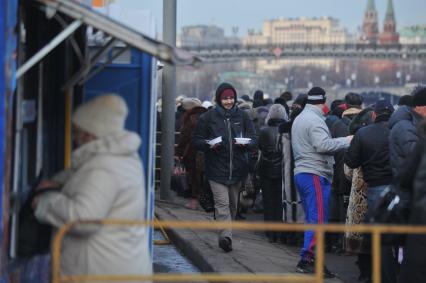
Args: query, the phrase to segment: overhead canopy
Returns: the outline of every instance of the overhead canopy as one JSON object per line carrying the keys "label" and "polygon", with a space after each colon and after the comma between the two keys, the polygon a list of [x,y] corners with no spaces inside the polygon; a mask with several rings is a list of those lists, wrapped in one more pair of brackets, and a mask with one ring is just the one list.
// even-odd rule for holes
{"label": "overhead canopy", "polygon": [[197,64],[202,60],[185,51],[168,45],[147,36],[125,25],[97,12],[88,7],[84,6],[76,1],[68,0],[38,0],[52,10],[52,12],[59,11],[85,24],[103,32],[133,47],[151,55],[164,62],[177,65]]}

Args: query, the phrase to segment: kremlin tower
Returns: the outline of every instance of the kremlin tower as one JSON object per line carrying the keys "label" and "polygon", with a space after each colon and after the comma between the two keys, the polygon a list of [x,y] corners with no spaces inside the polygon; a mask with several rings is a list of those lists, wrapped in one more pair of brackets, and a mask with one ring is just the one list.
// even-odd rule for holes
{"label": "kremlin tower", "polygon": [[399,42],[399,35],[396,31],[396,22],[394,12],[393,4],[392,0],[388,0],[387,10],[384,23],[384,28],[383,32],[379,35],[379,40],[380,44],[384,45],[387,44],[398,44]]}
{"label": "kremlin tower", "polygon": [[365,12],[362,30],[361,42],[368,44],[377,44],[378,40],[379,33],[378,28],[378,17],[377,12],[375,6],[374,0],[368,0],[367,8]]}
{"label": "kremlin tower", "polygon": [[388,0],[387,9],[384,24],[383,32],[379,34],[378,23],[378,16],[374,0],[368,0],[363,22],[362,29],[362,34],[360,40],[362,43],[369,44],[378,44],[382,45],[391,44],[399,44],[399,35],[396,31],[396,23],[394,9],[392,0]]}

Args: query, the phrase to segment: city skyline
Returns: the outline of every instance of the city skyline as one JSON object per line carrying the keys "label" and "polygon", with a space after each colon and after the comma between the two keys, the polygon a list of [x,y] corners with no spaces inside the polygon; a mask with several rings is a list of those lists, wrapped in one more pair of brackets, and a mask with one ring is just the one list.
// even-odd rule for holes
{"label": "city skyline", "polygon": [[[367,0],[303,0],[299,1],[281,0],[265,0],[261,1],[249,0],[217,0],[213,1],[203,0],[177,0],[177,28],[179,33],[183,26],[198,25],[214,25],[225,29],[226,35],[232,35],[232,27],[239,26],[238,36],[246,36],[249,29],[260,31],[265,20],[281,18],[320,17],[332,17],[338,19],[342,27],[355,34],[361,26],[367,4]],[[419,24],[426,24],[422,13],[426,7],[426,0],[393,0],[398,30],[404,27]],[[127,0],[116,0],[115,2],[125,7],[150,10],[155,18],[158,32],[162,32],[162,0],[141,1]],[[383,23],[386,11],[387,0],[375,0],[379,21],[379,30],[383,29]]]}

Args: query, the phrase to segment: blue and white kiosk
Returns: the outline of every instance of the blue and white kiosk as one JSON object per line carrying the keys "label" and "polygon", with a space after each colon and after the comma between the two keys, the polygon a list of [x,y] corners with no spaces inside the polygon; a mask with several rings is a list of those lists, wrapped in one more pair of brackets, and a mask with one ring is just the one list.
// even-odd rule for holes
{"label": "blue and white kiosk", "polygon": [[[122,95],[129,105],[130,113],[126,127],[141,134],[143,142],[140,152],[144,165],[144,173],[147,181],[148,217],[152,219],[153,213],[155,140],[156,136],[156,85],[157,59],[166,64],[194,64],[198,58],[162,43],[92,10],[90,0],[38,0],[34,1],[4,0],[0,5],[0,150],[0,209],[2,216],[0,220],[0,239],[1,243],[0,266],[0,282],[48,282],[48,256],[42,255],[22,259],[17,252],[17,214],[25,196],[42,168],[47,177],[69,164],[72,147],[70,118],[73,108],[87,99],[105,92],[114,92]],[[88,49],[87,27],[103,33],[103,44],[94,49]],[[128,62],[116,64],[115,60],[124,55],[129,58]]]}

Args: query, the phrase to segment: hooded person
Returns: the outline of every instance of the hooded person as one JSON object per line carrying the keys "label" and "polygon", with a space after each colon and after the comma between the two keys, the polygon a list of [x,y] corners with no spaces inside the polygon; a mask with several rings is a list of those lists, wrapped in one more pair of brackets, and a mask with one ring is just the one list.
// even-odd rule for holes
{"label": "hooded person", "polygon": [[264,95],[263,91],[260,90],[256,90],[253,96],[253,108],[258,108],[256,107],[264,106],[265,104],[264,99]]}
{"label": "hooded person", "polygon": [[[223,83],[217,88],[215,97],[216,101],[216,106],[200,116],[198,124],[193,135],[193,142],[197,149],[203,151],[205,155],[205,172],[213,193],[215,205],[215,211],[216,219],[220,221],[230,221],[236,216],[237,210],[237,200],[242,181],[247,177],[249,164],[248,159],[248,153],[256,149],[257,143],[253,124],[246,112],[238,108],[236,104],[237,98],[237,93],[234,87],[228,83]],[[219,231],[219,247],[229,253],[232,249],[232,231],[229,229],[223,229]]]}
{"label": "hooded person", "polygon": [[[282,181],[283,165],[283,153],[280,142],[280,134],[278,128],[278,126],[288,120],[287,112],[281,104],[274,104],[271,107],[266,120],[266,125],[260,129],[258,144],[259,144],[260,155],[257,167],[258,168],[257,173],[259,177],[262,191],[264,212],[264,218],[265,222],[283,222],[283,201]],[[282,232],[266,231],[265,234],[270,242],[275,242],[280,239],[282,239]]]}
{"label": "hooded person", "polygon": [[[72,154],[71,168],[59,173],[51,180],[42,181],[37,188],[42,193],[34,200],[35,214],[38,220],[58,228],[67,223],[75,221],[113,219],[144,221],[146,212],[145,186],[142,163],[138,153],[142,141],[136,133],[126,131],[124,127],[128,111],[125,101],[117,95],[107,94],[95,98],[79,106],[73,114],[74,138],[78,146]],[[149,236],[147,227],[112,226],[108,227],[80,225],[71,230],[64,238],[62,247],[61,270],[64,275],[136,275],[152,273],[152,265],[149,250]],[[46,190],[50,187],[61,187],[61,191],[55,192]]]}

